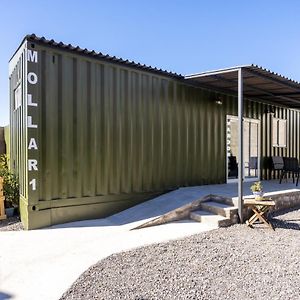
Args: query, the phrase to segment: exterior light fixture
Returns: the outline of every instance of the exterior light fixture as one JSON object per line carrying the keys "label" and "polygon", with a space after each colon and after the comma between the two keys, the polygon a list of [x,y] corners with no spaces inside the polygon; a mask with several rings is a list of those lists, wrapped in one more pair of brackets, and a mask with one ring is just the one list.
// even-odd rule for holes
{"label": "exterior light fixture", "polygon": [[217,97],[217,100],[216,98],[215,102],[217,105],[222,105],[223,103],[222,98],[221,97]]}

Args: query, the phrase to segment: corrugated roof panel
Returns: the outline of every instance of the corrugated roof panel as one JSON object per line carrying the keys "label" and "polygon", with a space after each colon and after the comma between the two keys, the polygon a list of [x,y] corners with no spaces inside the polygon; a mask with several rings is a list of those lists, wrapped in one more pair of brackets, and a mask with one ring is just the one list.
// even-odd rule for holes
{"label": "corrugated roof panel", "polygon": [[137,63],[133,61],[125,60],[121,58],[118,58],[115,56],[106,55],[100,52],[96,52],[93,50],[89,50],[85,48],[83,49],[78,46],[74,46],[70,44],[65,44],[62,42],[57,42],[53,40],[54,39],[49,40],[44,37],[39,37],[34,34],[29,34],[31,35],[26,35],[22,42],[20,46],[23,44],[24,40],[31,42],[33,42],[68,51],[75,52],[82,55],[86,55],[91,57],[109,61],[127,66],[145,70],[146,71],[154,72],[154,73],[167,76],[174,78],[180,79],[184,79],[183,75],[173,72],[161,69],[143,64]]}

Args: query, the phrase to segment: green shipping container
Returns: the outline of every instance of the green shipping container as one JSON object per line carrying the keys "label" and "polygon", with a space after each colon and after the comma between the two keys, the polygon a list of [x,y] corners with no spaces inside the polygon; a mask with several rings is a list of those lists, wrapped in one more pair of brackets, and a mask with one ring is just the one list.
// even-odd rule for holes
{"label": "green shipping container", "polygon": [[[26,228],[31,229],[82,219],[104,217],[146,200],[155,195],[178,187],[226,182],[226,115],[237,115],[237,105],[235,97],[206,89],[185,79],[179,75],[78,48],[31,35],[26,37],[10,61],[10,141],[11,167],[19,177],[21,198],[20,203],[21,218]],[[245,116],[261,120],[261,156],[270,156],[276,149],[271,148],[270,135],[271,118],[263,113],[266,104],[245,100]],[[276,114],[296,120],[299,127],[299,111],[276,107]],[[281,152],[299,153],[299,139]],[[221,94],[223,104],[219,105],[216,101]],[[267,178],[270,174],[265,171],[261,174]]]}

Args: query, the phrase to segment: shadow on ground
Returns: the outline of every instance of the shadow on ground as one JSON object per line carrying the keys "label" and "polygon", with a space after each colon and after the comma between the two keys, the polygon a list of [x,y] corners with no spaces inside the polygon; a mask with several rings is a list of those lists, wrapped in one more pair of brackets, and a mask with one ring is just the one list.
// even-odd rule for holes
{"label": "shadow on ground", "polygon": [[300,223],[296,223],[288,221],[289,220],[272,219],[271,220],[272,224],[275,230],[277,228],[285,229],[300,230]]}
{"label": "shadow on ground", "polygon": [[270,214],[270,219],[275,229],[278,228],[285,229],[300,230],[300,218],[296,218],[290,217],[287,218],[281,217],[288,213],[291,213],[296,212],[300,210],[300,206],[297,206],[292,208],[276,211]]}
{"label": "shadow on ground", "polygon": [[4,293],[0,291],[0,300],[12,299],[12,295],[10,295],[6,293]]}

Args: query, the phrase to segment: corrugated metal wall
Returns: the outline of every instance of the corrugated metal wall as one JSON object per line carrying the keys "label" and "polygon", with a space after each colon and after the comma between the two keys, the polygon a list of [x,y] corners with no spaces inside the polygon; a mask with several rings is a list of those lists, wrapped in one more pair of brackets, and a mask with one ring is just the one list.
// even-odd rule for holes
{"label": "corrugated metal wall", "polygon": [[[171,79],[103,63],[94,63],[82,57],[75,57],[50,51],[43,51],[41,56],[42,74],[41,85],[42,94],[40,124],[41,136],[43,137],[40,164],[41,176],[40,200],[46,200],[76,197],[89,197],[99,195],[142,192],[164,190],[184,185],[224,182],[225,173],[224,168],[224,133],[225,129],[224,118],[225,114],[221,107],[209,100],[214,94],[190,87]],[[214,169],[210,165],[211,161],[215,164]]]}
{"label": "corrugated metal wall", "polygon": [[[100,195],[141,192],[163,190],[185,185],[195,185],[211,183],[221,183],[225,181],[225,138],[226,114],[237,115],[237,101],[229,96],[222,96],[225,100],[222,105],[215,104],[218,94],[190,86],[176,80],[111,64],[96,62],[86,58],[48,50],[41,53],[42,78],[41,82],[42,98],[41,133],[43,137],[41,157],[42,182],[40,194],[40,199],[46,200],[75,197],[87,197]],[[245,100],[245,116],[252,118],[262,119],[262,156],[298,154],[299,145],[295,145],[294,139],[290,139],[288,149],[272,148],[271,143],[271,114],[264,114],[264,106],[257,102],[252,102]],[[299,113],[276,107],[275,117],[289,118],[289,128],[297,124],[291,118]]]}
{"label": "corrugated metal wall", "polygon": [[[297,110],[291,110],[283,108],[275,107],[274,117],[277,118],[287,119],[287,147],[282,148],[280,147],[272,147],[272,138],[271,133],[272,119],[272,115],[268,114],[263,114],[263,127],[262,129],[264,133],[263,139],[263,143],[262,154],[264,157],[277,156],[292,157],[296,157],[300,160],[300,142],[299,138],[300,120],[300,112]],[[273,178],[276,176],[277,178],[279,174],[270,173],[268,170],[264,170],[263,174],[265,179]]]}
{"label": "corrugated metal wall", "polygon": [[[41,224],[55,223],[91,215],[87,210],[87,204],[112,202],[118,208],[118,201],[127,201],[127,206],[134,203],[130,200],[133,195],[163,191],[181,186],[198,185],[213,183],[224,183],[226,179],[226,115],[237,115],[237,100],[230,96],[221,94],[223,104],[219,106],[216,102],[220,94],[189,85],[184,81],[82,56],[64,51],[35,44],[34,50],[38,52],[38,65],[34,68],[39,78],[38,86],[32,91],[39,100],[38,113],[34,116],[39,125],[36,137],[39,147],[37,157],[39,161],[38,184],[37,192],[38,202],[28,197],[28,206],[39,206],[39,211],[32,212],[31,218],[50,208],[58,211],[56,216]],[[262,156],[280,155],[289,156],[299,155],[299,112],[276,107],[275,116],[288,119],[289,140],[287,149],[273,148],[271,144],[271,115],[265,113],[265,104],[245,100],[245,117],[261,119],[262,135],[261,133]],[[21,175],[22,191],[24,195],[24,175],[26,141],[25,136],[24,107],[21,111],[11,111],[12,150],[17,172]],[[14,72],[11,81],[11,95],[18,80]],[[64,215],[71,211],[71,206],[76,206],[77,212],[65,218]],[[270,174],[264,170],[262,174],[264,178],[269,178]],[[60,207],[68,208],[68,212],[64,211]]]}

